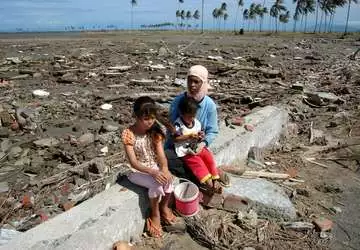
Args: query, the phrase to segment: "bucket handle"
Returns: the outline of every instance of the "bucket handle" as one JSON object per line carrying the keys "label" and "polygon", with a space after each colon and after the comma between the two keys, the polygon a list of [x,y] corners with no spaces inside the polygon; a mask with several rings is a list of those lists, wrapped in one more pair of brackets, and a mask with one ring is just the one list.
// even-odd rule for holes
{"label": "bucket handle", "polygon": [[185,181],[191,183],[195,185],[194,183],[189,180],[185,178],[182,178],[178,177],[177,179]]}

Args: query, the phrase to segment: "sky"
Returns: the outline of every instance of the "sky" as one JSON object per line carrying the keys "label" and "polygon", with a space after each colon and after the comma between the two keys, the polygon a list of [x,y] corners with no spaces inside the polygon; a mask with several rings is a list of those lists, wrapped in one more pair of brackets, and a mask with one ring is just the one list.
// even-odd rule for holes
{"label": "sky", "polygon": [[[1,19],[0,31],[13,31],[19,28],[26,30],[48,31],[49,30],[64,30],[64,26],[73,26],[77,27],[81,26],[90,27],[97,26],[115,25],[119,28],[124,29],[130,28],[131,5],[129,0],[0,0],[0,21]],[[134,7],[134,28],[139,27],[143,24],[156,24],[166,22],[176,22],[175,12],[179,8],[179,4],[177,0],[137,0],[138,5]],[[213,27],[212,10],[220,6],[222,1],[228,4],[229,21],[227,21],[226,28],[233,29],[236,12],[236,0],[205,0],[205,27],[209,28]],[[353,4],[350,14],[349,25],[354,27],[360,29],[360,4]],[[189,10],[193,12],[197,9],[201,11],[201,0],[186,0],[180,6],[180,10]],[[338,9],[334,21],[335,25],[345,25],[347,8]],[[245,0],[245,9],[253,2],[261,4],[264,0]],[[291,0],[285,0],[285,4],[293,14],[294,5]],[[308,18],[308,27],[314,23],[314,16]],[[264,27],[268,27],[269,18],[266,16]],[[266,6],[270,6],[274,2],[267,0]],[[292,24],[291,22],[286,26],[291,30]]]}

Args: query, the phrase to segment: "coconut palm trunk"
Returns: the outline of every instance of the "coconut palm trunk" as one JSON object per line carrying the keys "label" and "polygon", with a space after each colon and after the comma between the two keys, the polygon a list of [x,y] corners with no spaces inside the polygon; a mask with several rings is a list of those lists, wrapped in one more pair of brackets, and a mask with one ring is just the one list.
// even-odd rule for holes
{"label": "coconut palm trunk", "polygon": [[316,1],[316,18],[315,22],[314,33],[316,33],[318,22],[319,7],[319,3],[320,2]]}
{"label": "coconut palm trunk", "polygon": [[353,0],[348,0],[348,4],[347,15],[345,29],[344,34],[347,34],[348,28],[349,14],[350,16],[351,2]]}
{"label": "coconut palm trunk", "polygon": [[201,19],[202,17],[201,26],[201,31],[203,34],[204,30],[204,0],[202,0],[202,6]]}

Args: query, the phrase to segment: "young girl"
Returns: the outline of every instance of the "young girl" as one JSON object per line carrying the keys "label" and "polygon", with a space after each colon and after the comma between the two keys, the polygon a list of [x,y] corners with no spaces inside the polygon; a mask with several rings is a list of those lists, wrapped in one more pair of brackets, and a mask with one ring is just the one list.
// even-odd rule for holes
{"label": "young girl", "polygon": [[174,122],[175,130],[174,141],[175,151],[178,157],[182,157],[186,165],[193,173],[196,176],[200,183],[205,185],[210,192],[222,193],[222,188],[218,182],[219,178],[219,174],[212,154],[206,147],[199,147],[199,145],[204,139],[205,135],[203,131],[201,131],[201,123],[195,118],[198,107],[198,103],[191,97],[184,96],[179,104],[179,111],[180,117]]}
{"label": "young girl", "polygon": [[122,132],[122,141],[124,145],[126,154],[132,168],[132,172],[128,175],[128,179],[133,183],[148,188],[148,194],[150,201],[151,215],[146,221],[146,229],[151,236],[156,237],[162,237],[161,219],[166,224],[170,224],[175,223],[176,218],[169,207],[169,201],[171,193],[173,192],[172,177],[168,169],[167,162],[164,151],[163,146],[164,135],[162,130],[156,120],[157,111],[155,103],[150,97],[140,97],[135,101],[133,110],[136,120],[134,124]]}

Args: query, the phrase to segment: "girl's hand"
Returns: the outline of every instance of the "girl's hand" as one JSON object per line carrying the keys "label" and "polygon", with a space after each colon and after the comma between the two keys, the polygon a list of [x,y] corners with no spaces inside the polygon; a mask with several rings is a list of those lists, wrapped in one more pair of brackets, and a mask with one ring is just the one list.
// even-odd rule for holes
{"label": "girl's hand", "polygon": [[167,178],[163,172],[157,170],[153,170],[151,173],[151,175],[159,184],[164,185],[168,183]]}
{"label": "girl's hand", "polygon": [[202,142],[198,144],[196,150],[195,149],[195,154],[199,154],[203,149],[205,146],[206,148],[206,146],[205,142]]}
{"label": "girl's hand", "polygon": [[162,171],[168,182],[168,183],[172,182],[173,178],[172,174],[169,172],[171,171],[165,170],[163,171]]}

